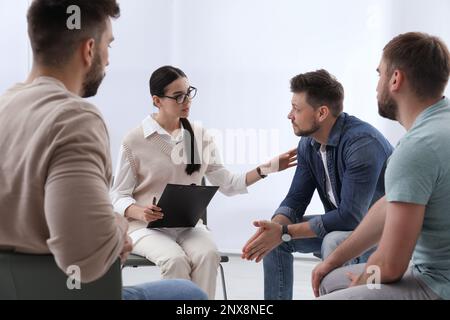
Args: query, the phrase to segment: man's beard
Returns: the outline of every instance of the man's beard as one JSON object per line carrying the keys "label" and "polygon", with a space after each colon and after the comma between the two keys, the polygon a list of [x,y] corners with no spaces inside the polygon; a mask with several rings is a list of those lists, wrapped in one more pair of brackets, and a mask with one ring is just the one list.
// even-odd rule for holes
{"label": "man's beard", "polygon": [[396,101],[390,96],[387,88],[384,88],[379,101],[378,102],[379,115],[385,118],[396,121],[397,120],[398,112],[398,105]]}
{"label": "man's beard", "polygon": [[101,61],[100,54],[96,53],[91,67],[85,77],[82,88],[82,97],[87,98],[95,96],[105,76]]}
{"label": "man's beard", "polygon": [[302,137],[308,137],[315,133],[316,132],[320,129],[320,126],[315,120],[310,129],[305,130],[301,130],[301,129],[297,127],[297,131],[295,132],[297,136]]}

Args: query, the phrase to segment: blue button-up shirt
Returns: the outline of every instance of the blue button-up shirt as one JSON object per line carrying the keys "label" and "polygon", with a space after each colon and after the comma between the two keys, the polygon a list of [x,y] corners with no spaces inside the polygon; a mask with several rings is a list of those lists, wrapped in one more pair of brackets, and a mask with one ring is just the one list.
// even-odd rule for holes
{"label": "blue button-up shirt", "polygon": [[393,152],[393,147],[381,133],[371,125],[343,112],[338,118],[330,133],[327,145],[327,163],[332,191],[337,203],[337,207],[332,204],[327,194],[326,185],[326,174],[320,152],[320,144],[309,137],[301,139],[298,148],[298,165],[288,194],[274,214],[287,216],[293,223],[300,223],[316,189],[324,206],[325,214],[315,217],[308,221],[311,228],[320,239],[332,231],[351,231],[355,229],[363,218],[371,205],[384,195],[384,174],[387,160]]}

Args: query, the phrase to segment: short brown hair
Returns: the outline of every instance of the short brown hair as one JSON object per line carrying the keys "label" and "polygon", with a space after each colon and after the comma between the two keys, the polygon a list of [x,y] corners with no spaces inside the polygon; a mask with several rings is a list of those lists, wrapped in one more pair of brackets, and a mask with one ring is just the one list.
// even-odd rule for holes
{"label": "short brown hair", "polygon": [[445,43],[437,37],[423,33],[415,32],[411,32],[397,36],[386,45],[383,51],[383,58],[386,63],[388,75],[392,75],[395,69],[399,69],[405,73],[412,89],[419,98],[433,98],[442,95],[448,82],[450,71],[450,56],[449,51]]}
{"label": "short brown hair", "polygon": [[306,99],[308,103],[315,108],[326,105],[330,110],[333,116],[337,117],[343,112],[344,88],[340,82],[326,70],[321,69],[316,71],[298,75],[291,80],[291,91],[294,93],[306,93]]}
{"label": "short brown hair", "polygon": [[[121,15],[119,6],[115,0],[33,0],[27,14],[28,26],[28,32],[35,61],[44,65],[51,66],[60,66],[67,62],[81,42],[91,38],[99,41],[106,27],[106,21],[108,17],[117,18]],[[70,16],[67,12],[68,8],[73,5],[79,6],[81,13],[81,29],[70,30],[67,26],[67,22]]]}

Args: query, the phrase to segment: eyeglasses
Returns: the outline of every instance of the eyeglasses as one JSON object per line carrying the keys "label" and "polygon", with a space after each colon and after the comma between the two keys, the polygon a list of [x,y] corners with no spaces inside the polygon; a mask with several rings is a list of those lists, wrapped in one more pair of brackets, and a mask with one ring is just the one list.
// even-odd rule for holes
{"label": "eyeglasses", "polygon": [[180,105],[185,103],[189,100],[187,99],[191,100],[194,99],[197,94],[197,88],[190,86],[186,94],[181,94],[174,96],[161,96],[161,98],[167,98],[175,100],[177,104],[181,104]]}

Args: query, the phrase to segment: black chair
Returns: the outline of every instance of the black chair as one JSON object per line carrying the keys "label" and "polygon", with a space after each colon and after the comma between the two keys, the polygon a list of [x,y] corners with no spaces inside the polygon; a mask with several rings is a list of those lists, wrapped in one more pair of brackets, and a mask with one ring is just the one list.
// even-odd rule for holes
{"label": "black chair", "polygon": [[37,255],[23,254],[11,252],[0,252],[0,300],[122,300],[122,278],[120,264],[119,260],[113,264],[107,273],[100,279],[88,284],[81,283],[81,288],[70,290],[68,285],[71,281],[67,275],[59,269],[52,255]]}
{"label": "black chair", "polygon": [[[156,266],[155,264],[144,257],[134,254],[130,254],[127,260],[123,265],[123,267],[132,267],[134,268],[146,266]],[[229,262],[229,256],[221,254],[220,256],[221,258],[219,266],[223,293],[224,300],[228,300],[226,286],[224,271],[222,264],[223,263]],[[207,226],[207,211],[206,209],[202,217],[203,223]],[[205,185],[205,179],[202,180],[202,185]]]}

